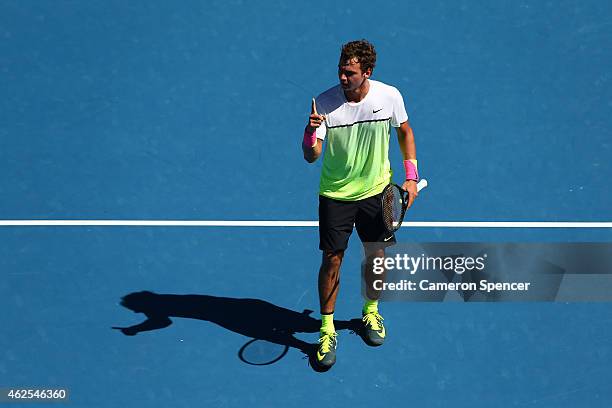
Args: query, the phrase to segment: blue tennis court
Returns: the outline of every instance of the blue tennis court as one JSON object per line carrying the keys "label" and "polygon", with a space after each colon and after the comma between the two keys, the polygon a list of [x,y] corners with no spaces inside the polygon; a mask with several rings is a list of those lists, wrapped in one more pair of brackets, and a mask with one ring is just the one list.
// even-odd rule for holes
{"label": "blue tennis court", "polygon": [[[416,138],[420,172],[430,183],[409,213],[410,221],[471,221],[612,222],[612,158],[611,3],[602,1],[514,2],[364,2],[301,3],[225,1],[166,3],[157,1],[23,2],[0,2],[0,220],[317,220],[318,186],[321,162],[310,165],[303,160],[300,144],[312,97],[335,84],[340,45],[349,40],[367,38],[377,47],[378,61],[373,77],[401,90]],[[368,348],[351,330],[362,306],[360,242],[354,232],[342,268],[342,277],[335,317],[340,320],[338,362],[328,373],[313,371],[300,347],[316,343],[319,319],[316,278],[321,258],[316,227],[0,226],[0,388],[67,388],[72,407],[190,407],[214,404],[219,407],[286,405],[301,407],[326,404],[449,407],[609,407],[612,402],[612,307],[607,303],[428,303],[386,302],[381,306],[389,336],[383,348]],[[406,227],[397,232],[399,242],[612,242],[612,228],[486,228]],[[133,336],[119,330],[145,322],[143,311],[170,317]],[[401,172],[401,155],[393,134],[390,155],[394,170]],[[288,337],[266,324],[270,319],[295,333]],[[244,346],[255,338],[263,340],[248,353]]]}

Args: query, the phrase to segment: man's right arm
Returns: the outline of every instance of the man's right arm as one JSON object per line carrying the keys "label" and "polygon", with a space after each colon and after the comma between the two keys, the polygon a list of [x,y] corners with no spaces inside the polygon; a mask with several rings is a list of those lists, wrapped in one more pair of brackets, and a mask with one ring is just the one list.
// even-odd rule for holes
{"label": "man's right arm", "polygon": [[315,100],[313,97],[312,101],[311,114],[309,118],[309,122],[305,129],[302,145],[304,158],[307,162],[312,163],[318,159],[322,151],[322,141],[316,137],[316,131],[321,125],[325,119],[324,116],[317,113]]}

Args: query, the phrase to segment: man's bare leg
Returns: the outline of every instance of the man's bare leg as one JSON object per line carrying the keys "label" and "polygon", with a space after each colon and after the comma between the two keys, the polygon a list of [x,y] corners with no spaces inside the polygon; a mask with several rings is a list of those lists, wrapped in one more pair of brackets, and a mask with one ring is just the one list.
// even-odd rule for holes
{"label": "man's bare leg", "polygon": [[318,284],[320,307],[321,314],[328,315],[333,314],[339,289],[339,284],[340,268],[344,254],[344,251],[324,251],[323,253],[321,266],[319,271]]}
{"label": "man's bare leg", "polygon": [[381,273],[374,273],[374,267],[373,263],[375,258],[384,258],[385,254],[384,249],[377,249],[375,250],[370,250],[369,253],[366,253],[366,258],[364,268],[365,291],[366,299],[372,301],[377,301],[380,297],[381,291],[374,288],[374,281],[378,280],[385,281],[385,270]]}

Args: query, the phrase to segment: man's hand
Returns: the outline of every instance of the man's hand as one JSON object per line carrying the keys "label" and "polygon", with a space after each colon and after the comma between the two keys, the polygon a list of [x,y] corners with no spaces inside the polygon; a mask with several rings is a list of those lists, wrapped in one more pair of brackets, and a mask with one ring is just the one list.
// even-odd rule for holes
{"label": "man's hand", "polygon": [[413,180],[407,180],[402,184],[402,189],[407,192],[409,196],[409,200],[407,208],[410,208],[418,194],[417,186],[417,182]]}
{"label": "man's hand", "polygon": [[304,158],[307,162],[312,163],[321,155],[322,149],[322,142],[316,138],[315,130],[320,127],[325,118],[325,116],[317,114],[315,98],[312,98],[311,113],[309,121],[304,133],[304,138],[302,143],[302,147]]}
{"label": "man's hand", "polygon": [[321,124],[325,119],[326,118],[322,115],[317,114],[315,98],[312,99],[311,114],[309,120],[308,129],[311,133],[315,131]]}

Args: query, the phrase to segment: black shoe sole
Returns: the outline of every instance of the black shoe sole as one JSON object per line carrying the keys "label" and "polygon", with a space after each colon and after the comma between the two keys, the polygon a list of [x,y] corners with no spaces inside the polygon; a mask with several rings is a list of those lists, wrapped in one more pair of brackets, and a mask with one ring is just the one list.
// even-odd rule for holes
{"label": "black shoe sole", "polygon": [[362,327],[360,331],[358,333],[360,337],[361,337],[365,344],[371,347],[379,347],[383,345],[385,339],[383,339],[380,343],[378,342],[372,341],[366,334],[366,329]]}
{"label": "black shoe sole", "polygon": [[331,365],[321,365],[318,361],[316,357],[316,350],[315,353],[309,356],[309,360],[310,364],[314,371],[319,372],[327,372],[335,365],[336,361],[335,359]]}

